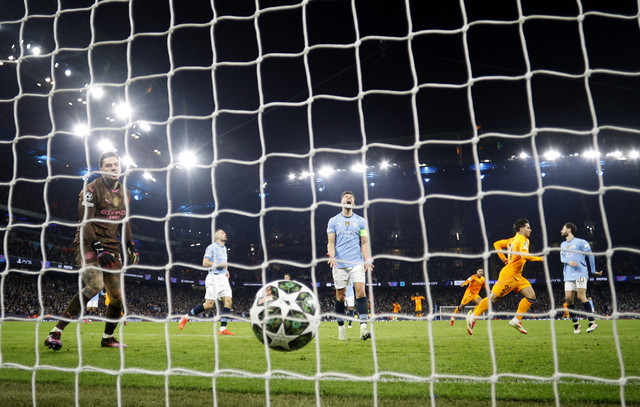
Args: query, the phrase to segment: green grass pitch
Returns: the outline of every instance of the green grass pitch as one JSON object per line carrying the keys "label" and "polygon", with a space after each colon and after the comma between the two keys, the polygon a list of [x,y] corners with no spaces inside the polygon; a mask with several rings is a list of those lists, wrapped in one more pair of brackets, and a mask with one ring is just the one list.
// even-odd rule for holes
{"label": "green grass pitch", "polygon": [[[41,346],[54,322],[4,321],[0,325],[0,405],[33,405],[34,399],[37,405],[73,405],[77,399],[81,405],[129,406],[192,405],[248,406],[269,404],[273,406],[346,405],[414,406],[421,405],[454,406],[540,406],[559,404],[563,406],[618,405],[640,406],[640,320],[598,321],[600,326],[594,333],[574,335],[570,321],[523,321],[529,335],[522,335],[504,321],[492,321],[492,338],[488,334],[488,321],[478,321],[473,337],[467,334],[463,320],[458,320],[452,328],[447,321],[402,321],[374,322],[374,340],[360,342],[358,326],[348,330],[349,342],[337,341],[337,323],[322,323],[315,340],[302,350],[288,353],[269,351],[255,338],[247,322],[234,322],[229,325],[236,336],[217,336],[212,322],[191,322],[180,332],[176,322],[132,322],[116,331],[116,336],[130,347],[122,350],[99,347],[104,322],[69,325],[62,336],[64,348],[56,353]],[[490,339],[494,344],[495,365],[492,358]],[[620,343],[616,348],[615,333]]]}

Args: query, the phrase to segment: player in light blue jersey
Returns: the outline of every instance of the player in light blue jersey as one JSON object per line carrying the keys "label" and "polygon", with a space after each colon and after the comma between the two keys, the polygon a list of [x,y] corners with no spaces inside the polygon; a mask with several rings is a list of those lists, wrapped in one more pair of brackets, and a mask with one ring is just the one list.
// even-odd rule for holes
{"label": "player in light blue jersey", "polygon": [[[368,242],[368,235],[366,222],[364,218],[354,213],[353,209],[355,202],[354,194],[350,191],[344,191],[341,196],[342,211],[329,220],[327,229],[328,239],[327,250],[329,259],[328,264],[332,269],[334,284],[336,290],[335,313],[339,316],[345,315],[345,299],[346,287],[349,280],[353,282],[355,293],[355,300],[360,322],[360,336],[362,340],[370,339],[370,334],[367,328],[368,306],[365,294],[365,272],[371,272],[373,268]],[[339,334],[339,340],[346,340],[346,330],[343,319],[338,316]]]}
{"label": "player in light blue jersey", "polygon": [[218,334],[221,335],[236,335],[227,329],[227,324],[232,304],[232,292],[229,282],[228,259],[227,249],[225,245],[227,241],[227,236],[224,230],[220,229],[215,232],[215,242],[207,247],[203,259],[203,266],[210,269],[205,281],[205,302],[198,305],[182,317],[178,326],[182,330],[190,318],[206,310],[212,309],[215,305],[217,300],[222,301],[223,305],[221,313],[221,323]]}
{"label": "player in light blue jersey", "polygon": [[[577,230],[576,225],[568,222],[564,224],[560,234],[566,239],[561,244],[561,261],[564,265],[565,296],[568,310],[572,318],[575,334],[581,333],[581,326],[578,320],[578,316],[571,310],[575,309],[574,298],[576,292],[583,309],[588,312],[595,313],[593,303],[588,300],[586,296],[586,292],[588,277],[587,259],[588,257],[591,273],[595,275],[602,275],[602,271],[596,272],[595,259],[588,242],[574,236]],[[586,333],[590,333],[598,327],[593,316],[594,315],[588,315],[589,325]]]}

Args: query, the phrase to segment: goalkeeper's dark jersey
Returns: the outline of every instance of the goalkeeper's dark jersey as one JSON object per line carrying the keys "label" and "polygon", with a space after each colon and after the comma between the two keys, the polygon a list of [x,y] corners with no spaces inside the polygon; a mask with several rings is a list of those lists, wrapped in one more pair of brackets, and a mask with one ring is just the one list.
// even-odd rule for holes
{"label": "goalkeeper's dark jersey", "polygon": [[[119,237],[122,230],[123,224],[122,220],[126,217],[126,208],[124,198],[124,188],[120,182],[117,182],[114,189],[109,188],[105,182],[104,178],[101,177],[88,184],[84,190],[79,193],[78,208],[80,214],[84,213],[85,207],[94,209],[94,220],[86,219],[93,228],[97,239],[101,242],[106,249],[111,252],[120,252],[121,246]],[[81,225],[77,228],[74,245],[79,243]],[[85,235],[84,240],[84,244],[88,244],[92,243],[87,240]],[[127,199],[130,200],[130,192],[127,190]],[[99,222],[104,219],[116,222]],[[83,215],[80,220],[82,221],[84,217]]]}

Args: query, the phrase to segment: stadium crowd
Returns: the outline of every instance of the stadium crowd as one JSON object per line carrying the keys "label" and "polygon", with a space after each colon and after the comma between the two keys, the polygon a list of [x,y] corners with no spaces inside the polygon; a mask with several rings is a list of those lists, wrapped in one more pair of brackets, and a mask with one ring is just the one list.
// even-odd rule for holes
{"label": "stadium crowd", "polygon": [[[70,298],[77,292],[78,273],[49,272],[43,274],[13,271],[2,276],[2,295],[3,315],[21,317],[40,315],[49,315],[53,317],[61,315]],[[175,318],[189,310],[194,303],[201,302],[204,294],[203,287],[193,287],[189,285],[171,284],[169,291],[164,284],[147,284],[127,279],[125,285],[126,308],[128,316],[147,318]],[[417,292],[423,295],[426,299],[423,304],[423,310],[437,310],[436,307],[457,305],[460,301],[463,290],[458,287],[431,287],[428,296],[423,286],[418,289],[407,287],[373,287],[373,304],[376,314],[392,314],[393,302],[399,302],[402,307],[401,314],[414,316],[414,305],[410,297]],[[640,296],[637,284],[616,284],[615,291],[618,312],[640,313]],[[238,317],[247,318],[258,287],[254,286],[234,287],[233,314]],[[597,313],[605,317],[612,314],[612,297],[607,283],[592,284],[589,294],[593,297]],[[535,318],[537,314],[547,313],[553,308],[546,286],[539,286],[538,299],[529,316]],[[334,292],[329,288],[319,288],[318,293],[323,315],[333,313],[333,304]],[[518,296],[508,296],[502,301],[497,303],[494,310],[498,312],[512,312],[517,306]],[[561,283],[555,283],[553,289],[554,309],[558,310],[558,317],[562,315],[563,292]],[[104,315],[104,298],[97,314]],[[213,317],[213,312],[201,314],[202,317]],[[536,317],[545,318],[549,315],[540,315]]]}

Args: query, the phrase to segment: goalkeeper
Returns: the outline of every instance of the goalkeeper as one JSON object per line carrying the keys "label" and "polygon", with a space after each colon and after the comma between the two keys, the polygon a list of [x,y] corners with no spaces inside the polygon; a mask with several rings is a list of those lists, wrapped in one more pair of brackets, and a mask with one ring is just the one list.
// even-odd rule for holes
{"label": "goalkeeper", "polygon": [[100,346],[116,348],[127,346],[115,340],[113,334],[122,311],[121,276],[120,268],[122,269],[120,232],[124,230],[127,252],[131,264],[137,264],[139,257],[134,244],[129,223],[123,221],[127,214],[125,199],[129,202],[130,192],[123,187],[119,180],[121,176],[120,159],[115,152],[109,151],[101,154],[99,161],[99,169],[103,176],[88,184],[79,195],[78,210],[80,224],[77,229],[74,242],[74,248],[77,265],[80,267],[85,287],[71,299],[58,323],[45,340],[44,345],[54,350],[58,350],[62,348],[61,333],[65,328],[81,311],[82,305],[86,306],[89,300],[105,288],[111,300],[106,311],[107,320]]}

